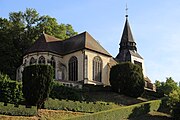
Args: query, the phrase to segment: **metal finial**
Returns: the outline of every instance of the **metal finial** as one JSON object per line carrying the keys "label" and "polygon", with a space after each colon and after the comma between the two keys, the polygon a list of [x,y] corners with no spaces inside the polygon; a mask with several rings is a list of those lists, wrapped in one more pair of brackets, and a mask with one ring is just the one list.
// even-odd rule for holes
{"label": "metal finial", "polygon": [[125,18],[126,17],[127,19],[128,15],[128,6],[126,2],[126,10],[125,8],[126,12]]}

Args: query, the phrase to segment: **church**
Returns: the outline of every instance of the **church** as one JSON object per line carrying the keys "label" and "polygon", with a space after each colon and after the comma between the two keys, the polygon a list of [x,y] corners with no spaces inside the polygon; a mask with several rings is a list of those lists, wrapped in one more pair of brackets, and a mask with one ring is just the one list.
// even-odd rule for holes
{"label": "church", "polygon": [[122,35],[119,46],[120,44],[119,52],[115,58],[113,57],[86,31],[65,40],[61,40],[52,36],[42,33],[32,46],[26,51],[23,57],[23,62],[21,66],[17,70],[16,80],[22,80],[22,72],[25,67],[30,65],[41,64],[45,64],[52,65],[54,69],[55,73],[55,80],[59,81],[66,86],[75,87],[81,88],[83,84],[87,84],[102,85],[106,86],[110,85],[109,79],[110,69],[112,66],[118,64],[118,62],[124,62],[128,61],[139,65],[142,67],[145,80],[146,86],[153,90],[153,85],[148,78],[145,73],[145,68],[143,59],[137,51],[136,43],[134,40],[128,20],[128,16],[126,14],[126,19]]}

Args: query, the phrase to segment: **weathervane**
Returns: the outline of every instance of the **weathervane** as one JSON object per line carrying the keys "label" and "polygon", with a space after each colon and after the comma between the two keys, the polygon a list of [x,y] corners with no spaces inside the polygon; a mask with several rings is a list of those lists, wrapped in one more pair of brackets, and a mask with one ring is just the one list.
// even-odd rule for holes
{"label": "weathervane", "polygon": [[128,17],[128,6],[126,1],[126,10],[125,8],[126,12],[126,15],[124,16]]}

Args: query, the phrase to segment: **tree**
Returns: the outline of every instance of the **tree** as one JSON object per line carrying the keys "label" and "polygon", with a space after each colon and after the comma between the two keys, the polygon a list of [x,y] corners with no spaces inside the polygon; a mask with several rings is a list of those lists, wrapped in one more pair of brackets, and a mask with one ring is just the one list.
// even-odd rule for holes
{"label": "tree", "polygon": [[27,8],[25,12],[20,11],[18,12],[11,12],[9,15],[9,20],[4,18],[0,18],[0,47],[0,72],[4,73],[9,75],[11,79],[15,79],[16,69],[21,65],[22,61],[22,57],[25,51],[26,50],[31,46],[43,31],[50,35],[52,35],[62,40],[68,38],[77,34],[78,33],[74,31],[73,27],[69,24],[58,24],[56,19],[49,16],[41,16],[35,9]]}
{"label": "tree", "polygon": [[155,84],[157,88],[157,90],[162,91],[164,94],[169,95],[172,91],[177,90],[179,89],[178,84],[171,78],[173,77],[169,77],[169,79],[167,76],[166,81],[167,82],[161,82],[157,80],[156,80]]}
{"label": "tree", "polygon": [[22,91],[25,99],[28,105],[35,105],[39,108],[41,108],[41,107],[44,102],[44,101],[48,99],[53,82],[53,70],[52,66],[46,65],[31,65],[33,66],[29,66],[25,67],[24,71],[23,72],[23,80],[22,78],[23,86]]}
{"label": "tree", "polygon": [[139,97],[144,92],[144,88],[145,84],[143,75],[142,70],[138,65],[133,64],[129,62],[124,62],[126,63],[121,63],[112,67],[110,73],[110,82],[111,86],[114,91],[119,92],[128,96],[135,97]]}

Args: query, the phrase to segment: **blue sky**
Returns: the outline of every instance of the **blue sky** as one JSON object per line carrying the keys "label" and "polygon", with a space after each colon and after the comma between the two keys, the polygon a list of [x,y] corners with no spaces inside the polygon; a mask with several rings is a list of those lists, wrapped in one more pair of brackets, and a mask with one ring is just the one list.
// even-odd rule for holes
{"label": "blue sky", "polygon": [[71,24],[75,30],[79,33],[84,31],[88,31],[95,39],[99,41],[102,46],[114,57],[118,54],[119,44],[123,29],[125,20],[125,11],[126,1],[128,4],[128,8],[129,20],[130,24],[136,43],[137,43],[138,51],[145,61],[146,72],[149,77],[153,82],[156,80],[165,81],[166,77],[172,77],[175,81],[179,82],[180,80],[180,28],[180,0],[135,0],[75,0],[20,0],[16,1],[14,0],[0,0],[0,17],[7,18],[9,13],[12,12],[24,11],[28,8],[34,8],[42,15],[48,15],[57,19],[59,23]]}

